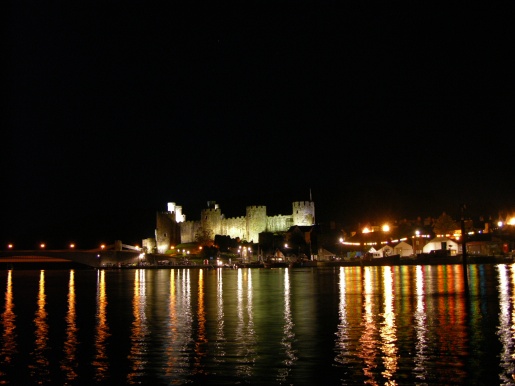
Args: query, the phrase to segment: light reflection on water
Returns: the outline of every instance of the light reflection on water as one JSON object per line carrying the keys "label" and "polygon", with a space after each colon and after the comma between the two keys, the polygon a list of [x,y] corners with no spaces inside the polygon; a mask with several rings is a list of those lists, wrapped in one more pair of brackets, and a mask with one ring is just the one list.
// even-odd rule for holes
{"label": "light reflection on water", "polygon": [[48,315],[46,308],[45,279],[45,271],[41,270],[39,276],[39,284],[37,298],[37,308],[34,319],[35,331],[35,338],[33,351],[31,353],[31,361],[28,366],[30,371],[31,378],[42,382],[46,384],[50,381],[49,363],[49,353],[50,347],[48,343],[49,337],[49,327],[47,319]]}
{"label": "light reflection on water", "polygon": [[68,311],[66,317],[66,327],[64,349],[65,356],[61,362],[61,368],[65,374],[65,378],[68,382],[72,382],[77,376],[77,372],[76,372],[78,365],[76,356],[78,343],[77,335],[76,316],[76,307],[75,284],[75,273],[72,269],[70,272],[68,287]]}
{"label": "light reflection on water", "polygon": [[[16,315],[14,309],[13,292],[12,275],[12,271],[7,271],[7,278],[4,309],[1,320],[3,333],[2,338],[3,343],[0,349],[0,363],[3,363],[5,367],[12,370],[12,364],[14,355],[18,352],[16,325]],[[5,369],[0,369],[0,379],[4,379],[7,375]]]}
{"label": "light reflection on water", "polygon": [[[108,305],[106,289],[105,271],[99,270],[97,273],[97,290],[96,311],[95,342],[94,340],[95,352],[94,359],[92,363],[95,368],[95,380],[100,381],[106,378],[109,371],[109,360],[106,348],[107,340],[110,335],[107,317],[107,303]],[[69,273],[73,274],[74,270]]]}
{"label": "light reflection on water", "polygon": [[395,322],[394,301],[393,278],[392,267],[385,267],[384,272],[384,310],[382,315],[383,319],[381,322],[380,332],[381,342],[381,348],[383,363],[385,369],[382,374],[388,384],[393,381],[395,381],[394,376],[397,370],[397,353],[398,349],[397,344],[396,327]]}
{"label": "light reflection on water", "polygon": [[[502,349],[500,353],[500,365],[503,370],[500,374],[500,383],[505,384],[512,381],[515,371],[513,359],[515,351],[514,348],[515,337],[514,333],[515,329],[514,323],[515,319],[514,316],[515,310],[514,306],[515,296],[515,292],[513,291],[515,278],[514,271],[515,267],[511,265],[511,279],[508,266],[499,264],[498,269],[499,283],[498,287],[500,308],[499,315],[499,324],[497,334],[502,345]],[[511,292],[510,290],[511,283]]]}
{"label": "light reflection on water", "polygon": [[283,347],[285,357],[283,361],[284,366],[279,368],[278,371],[277,381],[282,384],[286,382],[297,359],[294,346],[296,337],[294,328],[295,326],[292,319],[291,300],[290,270],[286,269],[284,275],[284,319],[283,336],[281,340],[281,344]]}
{"label": "light reflection on water", "polygon": [[0,384],[48,384],[59,379],[62,384],[150,384],[154,385],[187,384],[217,385],[222,384],[313,384],[324,379],[326,384],[478,384],[515,384],[515,265],[473,265],[468,267],[468,290],[465,285],[463,265],[430,266],[249,269],[194,269],[66,271],[0,271],[0,285],[5,288],[1,318],[3,333],[0,337]]}
{"label": "light reflection on water", "polygon": [[130,338],[131,344],[130,352],[128,357],[131,363],[131,370],[127,376],[127,384],[134,384],[139,383],[138,379],[144,376],[147,363],[146,353],[148,348],[147,338],[149,334],[147,322],[146,305],[146,291],[145,270],[134,270],[134,285],[133,308],[133,318]]}
{"label": "light reflection on water", "polygon": [[430,359],[427,348],[428,342],[427,319],[427,311],[425,301],[425,291],[424,287],[425,277],[425,271],[422,266],[417,266],[415,274],[415,298],[416,304],[414,313],[415,341],[414,374],[418,382],[425,382],[428,377],[427,363]]}
{"label": "light reflection on water", "polygon": [[238,378],[246,379],[252,375],[253,367],[252,363],[256,359],[255,346],[255,339],[253,305],[252,280],[252,270],[248,269],[237,269],[237,321],[235,333],[235,339],[237,350],[235,353],[236,360],[235,367],[235,373]]}

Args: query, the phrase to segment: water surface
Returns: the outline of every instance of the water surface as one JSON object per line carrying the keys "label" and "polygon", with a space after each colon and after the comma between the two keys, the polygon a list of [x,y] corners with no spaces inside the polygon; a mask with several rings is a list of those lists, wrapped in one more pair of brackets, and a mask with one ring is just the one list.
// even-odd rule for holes
{"label": "water surface", "polygon": [[402,385],[474,385],[513,384],[515,345],[515,265],[469,265],[466,281],[462,265],[373,267],[204,269],[14,270],[0,271],[2,333],[0,337],[0,383],[18,385],[82,384],[209,385],[311,385],[321,383],[328,385]]}

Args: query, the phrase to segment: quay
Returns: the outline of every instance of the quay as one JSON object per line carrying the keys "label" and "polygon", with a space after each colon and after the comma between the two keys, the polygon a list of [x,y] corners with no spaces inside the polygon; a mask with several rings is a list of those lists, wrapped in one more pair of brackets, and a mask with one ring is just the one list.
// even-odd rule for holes
{"label": "quay", "polygon": [[[225,264],[220,266],[204,261],[185,261],[181,258],[158,254],[143,254],[139,251],[133,250],[112,250],[97,249],[88,251],[72,250],[32,250],[18,251],[14,250],[0,251],[0,269],[68,269],[72,268],[79,269],[141,269],[216,268],[268,268],[260,264],[251,263],[245,264]],[[314,261],[308,266],[312,268],[358,266],[386,266],[409,265],[435,265],[462,264],[462,256],[432,256],[423,255],[419,256],[389,259],[383,258],[342,260]],[[467,264],[510,264],[514,262],[514,255],[488,256],[467,255]],[[306,268],[307,266],[293,265],[293,267]]]}
{"label": "quay", "polygon": [[[372,257],[368,255],[351,258],[335,258],[328,260],[286,260],[276,264],[272,261],[249,260],[245,262],[239,259],[232,261],[232,256],[223,256],[217,260],[205,259],[197,255],[173,255],[158,253],[143,253],[140,247],[124,244],[120,240],[116,240],[112,245],[102,245],[98,248],[86,250],[78,250],[73,248],[62,250],[47,250],[43,248],[32,250],[24,250],[8,249],[0,252],[0,269],[10,269],[14,268],[29,269],[75,269],[140,268],[152,269],[159,268],[276,268],[280,266],[295,268],[303,268],[353,266],[385,266],[408,265],[430,265],[463,264],[463,254],[455,255],[426,253],[409,256],[392,255],[380,257]],[[466,264],[507,263],[513,263],[514,257],[513,253],[501,255],[480,255],[467,253],[465,260]]]}

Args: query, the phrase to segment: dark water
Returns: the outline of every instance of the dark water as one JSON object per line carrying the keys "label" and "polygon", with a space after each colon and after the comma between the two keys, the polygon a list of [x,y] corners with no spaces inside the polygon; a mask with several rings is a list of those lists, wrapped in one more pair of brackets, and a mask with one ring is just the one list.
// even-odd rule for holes
{"label": "dark water", "polygon": [[243,384],[266,385],[414,385],[486,385],[515,384],[515,265],[469,265],[467,292],[462,265],[375,267],[244,269],[70,270],[0,270],[1,301],[0,384],[25,385],[118,385],[131,384],[154,385],[232,385]]}

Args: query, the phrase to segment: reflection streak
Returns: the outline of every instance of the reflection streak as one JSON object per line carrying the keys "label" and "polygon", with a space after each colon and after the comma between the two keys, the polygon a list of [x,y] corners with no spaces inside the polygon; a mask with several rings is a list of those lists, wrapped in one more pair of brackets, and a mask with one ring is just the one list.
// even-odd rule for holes
{"label": "reflection streak", "polygon": [[178,339],[177,322],[176,302],[175,285],[175,270],[171,268],[170,273],[170,281],[168,305],[168,315],[169,321],[168,323],[169,327],[167,331],[167,343],[165,351],[167,356],[167,365],[165,371],[167,377],[173,375],[176,359],[176,354],[174,348],[175,343]]}
{"label": "reflection streak", "polygon": [[10,363],[12,359],[12,355],[17,352],[16,345],[16,326],[15,324],[16,316],[14,312],[14,308],[12,286],[12,270],[9,270],[8,273],[5,297],[5,309],[2,315],[3,337],[3,342],[4,342],[1,353],[3,363]]}
{"label": "reflection streak", "polygon": [[392,267],[384,267],[383,271],[384,275],[384,292],[384,311],[383,316],[384,320],[381,325],[380,330],[380,335],[382,339],[381,349],[383,353],[383,362],[385,369],[382,374],[387,380],[386,384],[391,384],[393,380],[392,379],[398,367],[398,360],[397,353],[398,349],[396,345],[397,337],[396,332],[395,316],[393,304],[394,299],[393,288],[393,278]]}
{"label": "reflection streak", "polygon": [[128,358],[132,363],[131,369],[132,371],[128,373],[127,378],[129,384],[141,383],[138,379],[144,376],[146,363],[145,359],[145,355],[147,351],[147,346],[146,337],[148,334],[148,329],[145,311],[146,302],[145,287],[145,269],[137,269],[135,272],[134,291],[133,302],[133,314],[134,318],[131,330],[131,346]]}
{"label": "reflection streak", "polygon": [[[16,316],[14,312],[14,308],[12,284],[12,270],[9,270],[8,272],[5,296],[5,309],[2,315],[3,339],[3,344],[0,353],[0,362],[3,366],[12,364],[13,355],[17,354],[16,333]],[[4,370],[0,370],[0,376],[5,376]]]}
{"label": "reflection streak", "polygon": [[39,279],[39,287],[37,303],[38,307],[35,314],[34,324],[36,328],[35,333],[35,347],[31,354],[34,362],[29,365],[30,374],[39,384],[44,383],[49,380],[49,367],[50,363],[46,355],[47,351],[49,350],[48,345],[49,335],[48,337],[49,328],[47,319],[48,315],[45,308],[46,306],[45,281],[45,271],[41,269]]}
{"label": "reflection streak", "polygon": [[61,363],[61,369],[65,372],[65,376],[68,381],[73,381],[77,376],[76,370],[78,366],[76,356],[78,341],[77,336],[76,315],[76,302],[74,270],[70,270],[70,273],[68,289],[68,311],[66,317],[66,339],[64,345],[64,349],[65,357]]}
{"label": "reflection streak", "polygon": [[95,368],[95,378],[98,382],[104,379],[108,376],[109,367],[108,358],[106,351],[106,341],[110,335],[109,328],[107,321],[107,304],[108,304],[106,292],[105,270],[97,270],[97,288],[96,311],[96,318],[95,349],[95,357],[93,363],[92,363]]}
{"label": "reflection streak", "polygon": [[284,278],[284,318],[283,337],[280,344],[284,347],[286,357],[283,363],[285,364],[284,368],[279,368],[278,381],[285,382],[292,369],[294,364],[297,359],[293,347],[293,343],[295,339],[295,334],[293,330],[294,324],[292,320],[291,303],[291,293],[290,274],[290,270],[286,267]]}
{"label": "reflection streak", "polygon": [[513,298],[513,293],[510,297],[510,282],[508,276],[507,266],[502,264],[497,265],[498,277],[498,287],[499,305],[500,309],[499,314],[499,325],[497,330],[497,334],[502,345],[502,351],[499,355],[500,359],[500,367],[504,370],[499,375],[501,383],[499,384],[511,384],[513,381],[513,374],[515,374],[513,362],[514,352],[514,344],[512,311],[511,310]]}
{"label": "reflection streak", "polygon": [[197,313],[198,325],[198,334],[197,339],[195,343],[194,351],[195,355],[194,362],[193,374],[201,374],[205,372],[202,361],[207,355],[207,344],[208,342],[206,334],[206,318],[204,300],[204,270],[200,268],[199,272],[198,283],[198,309]]}
{"label": "reflection streak", "polygon": [[346,292],[346,280],[345,271],[344,267],[340,267],[339,272],[339,322],[336,333],[337,337],[336,342],[336,349],[337,355],[335,361],[341,364],[346,364],[346,357],[348,354],[348,347],[349,335],[348,330],[349,328],[347,315]]}
{"label": "reflection streak", "polygon": [[416,335],[417,339],[415,344],[416,352],[414,360],[415,366],[414,371],[416,378],[423,381],[427,379],[428,373],[426,366],[426,362],[428,362],[429,358],[427,354],[428,335],[427,326],[427,316],[425,300],[425,274],[423,266],[417,264],[416,271],[416,310],[414,314]]}
{"label": "reflection streak", "polygon": [[181,310],[183,314],[183,320],[182,325],[184,329],[185,334],[182,342],[183,346],[181,348],[181,354],[187,355],[190,351],[188,344],[193,340],[192,336],[193,332],[192,322],[193,323],[192,307],[191,298],[191,273],[190,269],[186,269],[188,270],[183,271],[183,275],[181,283],[182,287]]}
{"label": "reflection streak", "polygon": [[213,359],[217,362],[225,362],[225,354],[224,346],[221,342],[225,342],[224,325],[224,312],[223,289],[223,269],[217,269],[217,309],[217,318],[216,341],[215,345],[216,349],[216,354]]}
{"label": "reflection streak", "polygon": [[374,378],[374,370],[377,366],[376,361],[376,347],[377,341],[375,337],[377,330],[376,324],[374,319],[373,300],[373,290],[371,272],[371,268],[367,266],[364,270],[363,282],[364,290],[362,325],[362,335],[359,340],[360,342],[361,350],[358,346],[357,356],[363,360],[365,367],[362,369],[366,378],[365,383],[373,384],[377,383]]}
{"label": "reflection streak", "polygon": [[[172,270],[170,272],[169,306],[169,326],[166,351],[167,355],[167,363],[166,374],[167,376],[176,378],[187,373],[187,355],[183,354],[187,351],[187,343],[191,332],[190,325],[191,323],[189,310],[180,309],[185,302],[184,292],[180,291],[176,291],[177,286],[184,284],[184,277],[181,282],[180,276],[182,270]],[[175,277],[177,273],[177,282]]]}
{"label": "reflection streak", "polygon": [[[237,314],[238,320],[236,328],[236,339],[239,343],[238,348],[238,365],[236,368],[236,374],[240,377],[250,377],[252,374],[252,363],[256,361],[255,352],[255,332],[253,326],[252,301],[252,269],[248,268],[244,269],[240,268],[237,274]],[[247,292],[244,291],[244,278],[247,282]],[[245,313],[245,308],[248,312]],[[245,300],[247,301],[246,307]]]}
{"label": "reflection streak", "polygon": [[[168,349],[168,363],[167,374],[171,374],[175,379],[178,376],[187,376],[189,373],[188,362],[190,350],[189,345],[192,340],[192,324],[193,322],[191,306],[191,284],[190,269],[182,269],[180,270],[172,270],[171,276],[169,309],[170,307],[170,331],[169,335],[170,339]],[[173,271],[175,271],[177,280],[175,280]]]}

